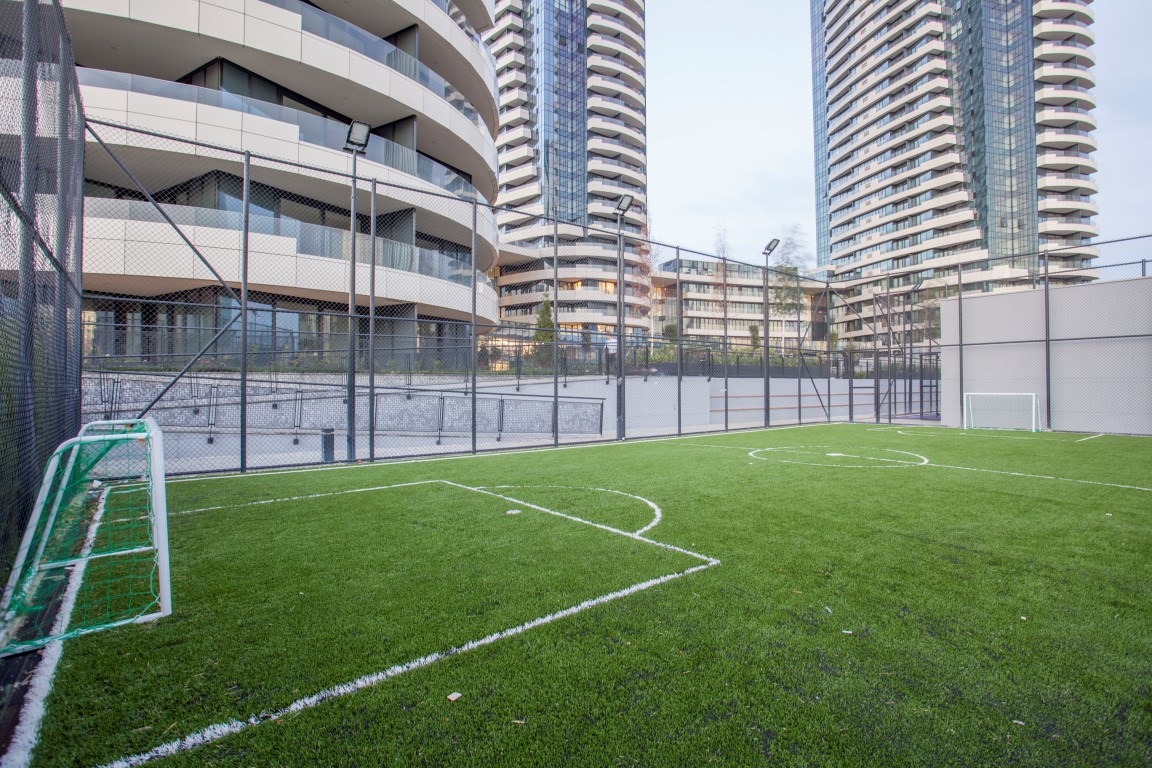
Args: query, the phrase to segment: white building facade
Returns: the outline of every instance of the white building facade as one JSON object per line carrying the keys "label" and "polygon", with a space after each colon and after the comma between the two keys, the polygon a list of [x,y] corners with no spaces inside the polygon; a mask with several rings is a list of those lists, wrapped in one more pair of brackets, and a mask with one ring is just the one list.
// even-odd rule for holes
{"label": "white building facade", "polygon": [[[1031,283],[1044,268],[1038,253],[1047,251],[1052,271],[1090,266],[1095,250],[1087,243],[1098,234],[1094,152],[1092,0],[812,0],[818,261],[833,280],[844,281],[840,293],[847,300],[834,317],[842,341],[868,342],[895,317],[913,317],[921,326],[935,300],[949,292],[1005,290]],[[1090,269],[1062,278],[1073,282],[1091,278]]]}
{"label": "white building facade", "polygon": [[[162,357],[192,354],[237,311],[234,299],[240,276],[244,152],[251,153],[247,257],[253,352],[314,353],[348,348],[348,315],[358,315],[361,335],[373,323],[379,339],[411,351],[442,338],[466,336],[472,307],[471,268],[474,242],[477,268],[489,271],[498,254],[495,216],[483,205],[496,199],[496,106],[494,64],[479,35],[495,21],[491,0],[171,0],[62,0],[73,41],[87,117],[112,154],[88,137],[85,189],[85,312],[88,355]],[[353,121],[372,128],[365,151],[357,157],[355,205],[350,199],[353,156],[344,146]],[[497,322],[496,290],[484,277],[477,287],[476,312],[480,323]],[[177,223],[190,247],[158,213],[149,196]],[[374,296],[368,278],[373,249],[378,267]],[[193,251],[198,249],[228,286],[211,274]],[[354,239],[357,265],[354,288],[349,272]],[[140,183],[131,182],[112,157],[121,159]],[[471,200],[480,200],[475,239]]]}

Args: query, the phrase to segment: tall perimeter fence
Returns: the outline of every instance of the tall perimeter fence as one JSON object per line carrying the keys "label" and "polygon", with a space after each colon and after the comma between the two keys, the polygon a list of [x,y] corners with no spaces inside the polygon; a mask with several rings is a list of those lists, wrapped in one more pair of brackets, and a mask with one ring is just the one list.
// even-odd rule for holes
{"label": "tall perimeter fence", "polygon": [[82,182],[84,153],[83,116],[69,38],[58,2],[0,2],[0,188],[0,468],[0,562],[8,569],[35,499],[44,466],[59,442],[75,436],[81,424],[80,403],[82,328],[80,283]]}
{"label": "tall perimeter fence", "polygon": [[[308,165],[89,118],[85,224],[83,420],[151,416],[166,430],[167,468],[172,473],[223,471],[553,445],[826,421],[939,421],[961,396],[942,390],[952,351],[977,342],[948,337],[949,301],[963,302],[970,323],[972,300],[1002,290],[1043,295],[1048,287],[1138,274],[1152,239],[1093,246],[1102,258],[1132,253],[1127,265],[1085,269],[1083,260],[1062,258],[1059,276],[1046,253],[923,273],[919,279],[863,273],[835,283],[653,242],[637,231],[591,228],[485,205],[461,174],[390,142],[370,144],[364,160],[426,179],[437,192],[359,175],[342,149],[347,126],[255,101],[185,85],[136,79],[127,87],[165,96],[297,121],[301,138],[334,151],[332,166]],[[523,228],[495,263],[498,226]],[[624,310],[617,297],[619,254],[624,253]],[[966,377],[975,376],[974,357],[964,355]]]}

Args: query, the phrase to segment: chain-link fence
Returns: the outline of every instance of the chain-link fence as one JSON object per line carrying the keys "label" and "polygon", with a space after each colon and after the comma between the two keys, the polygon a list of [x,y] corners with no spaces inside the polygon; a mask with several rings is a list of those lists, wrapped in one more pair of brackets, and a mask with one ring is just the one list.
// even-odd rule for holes
{"label": "chain-link fence", "polygon": [[75,435],[80,426],[80,221],[84,159],[83,115],[69,38],[58,1],[0,2],[0,123],[0,372],[0,557],[6,577],[35,497],[46,461],[59,443]]}
{"label": "chain-link fence", "polygon": [[[805,276],[798,267],[754,265],[653,242],[622,212],[603,211],[580,225],[547,217],[540,210],[490,207],[461,173],[374,135],[364,156],[343,152],[344,129],[295,115],[301,136],[329,151],[322,163],[300,163],[94,120],[89,120],[84,318],[84,419],[152,415],[166,429],[168,470],[178,474],[540,446],[824,421],[937,421],[946,409],[944,361],[942,305],[964,285],[964,301],[977,292],[1044,286],[1043,257],[941,270],[913,285],[908,277],[864,274],[832,283]],[[1087,274],[1083,255],[1059,259],[1069,282]],[[165,96],[202,100],[195,86],[166,83]],[[423,179],[429,189],[395,183],[387,169]],[[271,109],[238,97],[229,109]]]}

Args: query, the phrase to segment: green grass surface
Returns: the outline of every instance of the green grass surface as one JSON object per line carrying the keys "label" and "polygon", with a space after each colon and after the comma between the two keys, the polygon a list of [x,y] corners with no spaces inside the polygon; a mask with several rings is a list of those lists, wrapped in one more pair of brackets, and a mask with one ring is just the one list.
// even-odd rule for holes
{"label": "green grass surface", "polygon": [[[155,763],[177,766],[564,765],[1147,765],[1152,756],[1152,492],[1114,485],[1152,488],[1152,440],[1109,436],[1076,443],[1078,436],[834,425],[563,450],[170,483],[174,616],[159,622],[109,631],[67,642],[34,764],[94,765],[144,751],[215,724],[275,710],[334,685],[466,643],[619,589],[702,565],[698,558],[535,509],[531,504],[631,533],[652,523],[652,510],[629,493],[659,504],[664,518],[644,536],[722,561],[718,564],[443,660]],[[523,504],[441,482],[490,488]],[[403,483],[422,484],[353,493],[340,492]]]}

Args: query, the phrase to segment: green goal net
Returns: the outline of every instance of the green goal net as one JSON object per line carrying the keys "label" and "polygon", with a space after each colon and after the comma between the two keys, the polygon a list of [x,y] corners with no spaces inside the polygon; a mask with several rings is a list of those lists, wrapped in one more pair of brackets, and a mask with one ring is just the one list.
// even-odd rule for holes
{"label": "green goal net", "polygon": [[59,640],[123,624],[160,618],[171,613],[162,434],[152,419],[97,421],[84,426],[79,436],[63,443],[51,457],[0,604],[3,615],[0,656],[28,651]]}

